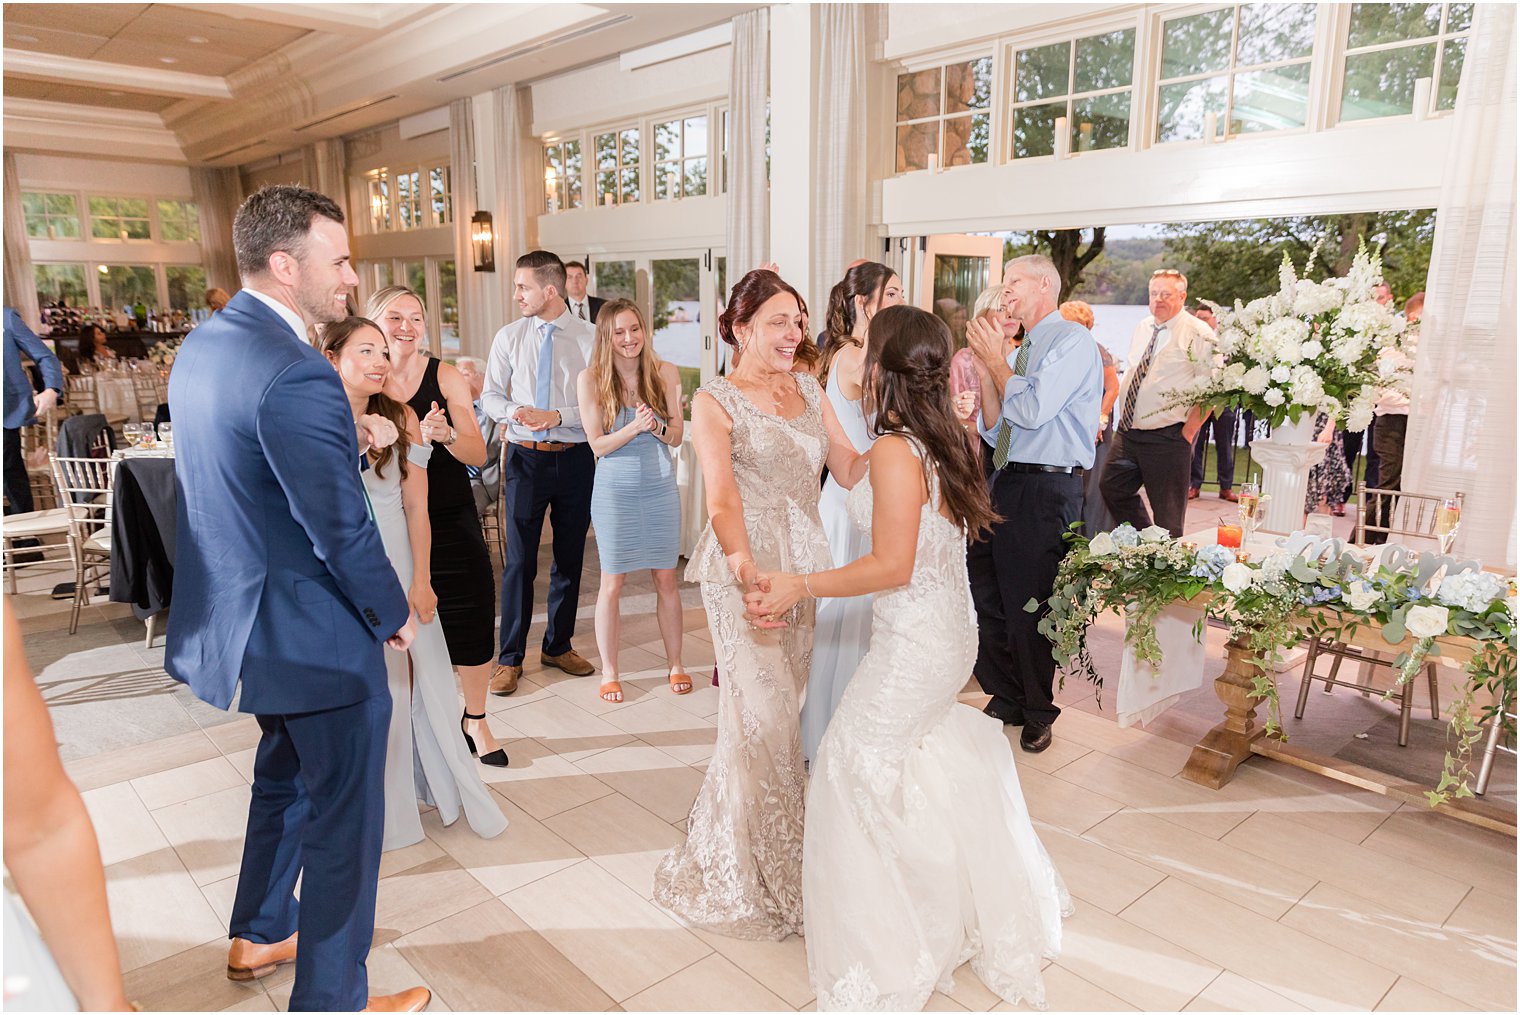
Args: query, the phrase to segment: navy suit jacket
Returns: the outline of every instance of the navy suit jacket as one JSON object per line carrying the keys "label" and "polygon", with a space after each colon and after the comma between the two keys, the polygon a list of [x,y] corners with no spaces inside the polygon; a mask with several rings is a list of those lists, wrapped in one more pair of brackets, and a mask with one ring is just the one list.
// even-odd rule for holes
{"label": "navy suit jacket", "polygon": [[222,311],[188,335],[176,357],[168,391],[175,428],[178,532],[173,597],[167,632],[166,670],[201,699],[227,709],[241,680],[240,712],[287,714],[338,708],[387,691],[383,643],[406,623],[409,605],[373,522],[360,477],[356,432],[349,403],[333,366],[258,299],[242,291]]}
{"label": "navy suit jacket", "polygon": [[4,309],[3,347],[4,397],[4,429],[15,429],[32,424],[36,419],[33,387],[30,376],[22,364],[21,353],[25,352],[41,369],[46,387],[63,393],[65,382],[58,358],[27,326],[17,311],[8,307]]}

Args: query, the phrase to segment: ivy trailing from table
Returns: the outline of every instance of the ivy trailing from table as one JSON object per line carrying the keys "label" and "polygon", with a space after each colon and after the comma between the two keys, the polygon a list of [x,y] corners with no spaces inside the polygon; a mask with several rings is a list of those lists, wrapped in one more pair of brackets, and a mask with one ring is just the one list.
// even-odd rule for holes
{"label": "ivy trailing from table", "polygon": [[[1228,626],[1231,638],[1246,646],[1257,669],[1251,693],[1268,704],[1267,735],[1285,740],[1273,670],[1285,652],[1305,636],[1345,642],[1356,627],[1376,626],[1390,647],[1414,639],[1393,661],[1398,680],[1384,697],[1396,694],[1440,648],[1438,636],[1464,637],[1477,642],[1460,699],[1451,707],[1449,747],[1439,785],[1427,794],[1432,805],[1456,797],[1472,797],[1470,763],[1485,722],[1493,718],[1513,737],[1513,722],[1504,715],[1502,704],[1515,701],[1516,673],[1515,586],[1512,580],[1431,552],[1416,556],[1401,547],[1385,547],[1372,557],[1340,542],[1297,533],[1258,562],[1238,562],[1232,550],[1212,545],[1192,548],[1155,525],[1140,532],[1127,524],[1087,539],[1073,526],[1066,536],[1070,545],[1046,605],[1032,599],[1025,609],[1049,608],[1038,624],[1063,672],[1081,675],[1102,692],[1103,682],[1087,647],[1087,629],[1102,611],[1121,611],[1127,619],[1125,641],[1138,660],[1158,669],[1164,660],[1154,624],[1163,610],[1182,601],[1204,613],[1193,632],[1201,640],[1204,621],[1212,618]],[[1494,703],[1475,711],[1476,695],[1485,690]]]}

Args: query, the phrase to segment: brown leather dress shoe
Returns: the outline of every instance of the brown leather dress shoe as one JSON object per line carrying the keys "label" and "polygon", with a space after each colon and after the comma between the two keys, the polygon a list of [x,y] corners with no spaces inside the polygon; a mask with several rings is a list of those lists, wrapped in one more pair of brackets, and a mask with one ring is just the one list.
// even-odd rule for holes
{"label": "brown leather dress shoe", "polygon": [[259,943],[240,938],[233,938],[229,950],[227,965],[227,978],[236,981],[246,981],[262,977],[274,971],[278,965],[295,962],[297,954],[297,933],[282,942],[270,944]]}
{"label": "brown leather dress shoe", "polygon": [[489,686],[491,693],[502,696],[512,695],[517,688],[523,669],[521,665],[512,665],[500,664],[494,669]]}
{"label": "brown leather dress shoe", "polygon": [[1200,488],[1194,487],[1190,487],[1188,493],[1187,498],[1188,500],[1199,499],[1201,492]]}
{"label": "brown leather dress shoe", "polygon": [[1239,502],[1239,496],[1231,490],[1223,490],[1219,495],[1220,499],[1229,502]]}
{"label": "brown leather dress shoe", "polygon": [[589,662],[572,649],[558,656],[542,655],[541,659],[542,665],[555,667],[573,676],[584,676],[593,674],[596,670]]}
{"label": "brown leather dress shoe", "polygon": [[419,1012],[426,1009],[431,999],[431,992],[425,987],[417,986],[396,994],[370,997],[364,1011],[369,1012]]}

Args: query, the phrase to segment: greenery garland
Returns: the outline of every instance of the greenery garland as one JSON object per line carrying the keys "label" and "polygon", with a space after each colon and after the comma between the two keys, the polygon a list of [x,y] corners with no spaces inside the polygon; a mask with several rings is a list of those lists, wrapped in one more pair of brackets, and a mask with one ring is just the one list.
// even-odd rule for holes
{"label": "greenery garland", "polygon": [[[1259,562],[1237,562],[1234,550],[1212,545],[1194,548],[1155,526],[1139,532],[1127,524],[1088,539],[1079,534],[1079,522],[1065,536],[1070,545],[1047,603],[1031,599],[1027,611],[1049,608],[1038,624],[1063,672],[1080,674],[1102,692],[1103,682],[1087,647],[1087,629],[1101,611],[1121,611],[1128,620],[1125,641],[1139,660],[1157,669],[1164,661],[1154,625],[1163,609],[1182,601],[1203,610],[1193,635],[1201,640],[1204,620],[1214,618],[1228,626],[1231,638],[1247,646],[1257,670],[1251,693],[1268,704],[1267,734],[1286,741],[1272,669],[1303,636],[1345,642],[1354,628],[1375,624],[1390,647],[1414,638],[1412,647],[1393,660],[1399,677],[1384,699],[1395,695],[1439,649],[1438,636],[1466,637],[1480,643],[1464,669],[1467,680],[1448,725],[1455,744],[1448,749],[1440,784],[1427,794],[1432,805],[1457,797],[1472,797],[1470,761],[1486,720],[1501,722],[1510,737],[1516,731],[1501,706],[1515,701],[1516,675],[1515,582],[1432,552],[1413,557],[1399,547],[1387,548],[1375,565],[1339,542],[1297,534]],[[1473,707],[1478,690],[1487,690],[1494,701],[1475,716]]]}

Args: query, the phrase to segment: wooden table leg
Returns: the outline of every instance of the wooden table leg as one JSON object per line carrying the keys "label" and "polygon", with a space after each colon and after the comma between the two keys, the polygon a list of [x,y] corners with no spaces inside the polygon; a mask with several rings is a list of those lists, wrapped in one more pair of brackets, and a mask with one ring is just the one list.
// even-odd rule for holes
{"label": "wooden table leg", "polygon": [[1216,693],[1225,706],[1225,720],[1209,731],[1197,744],[1181,774],[1186,779],[1213,789],[1219,789],[1233,778],[1236,769],[1251,753],[1251,744],[1266,732],[1255,722],[1255,713],[1261,699],[1252,695],[1253,680],[1261,670],[1250,662],[1251,652],[1243,643],[1233,640],[1226,645],[1227,663],[1225,670],[1215,681]]}

